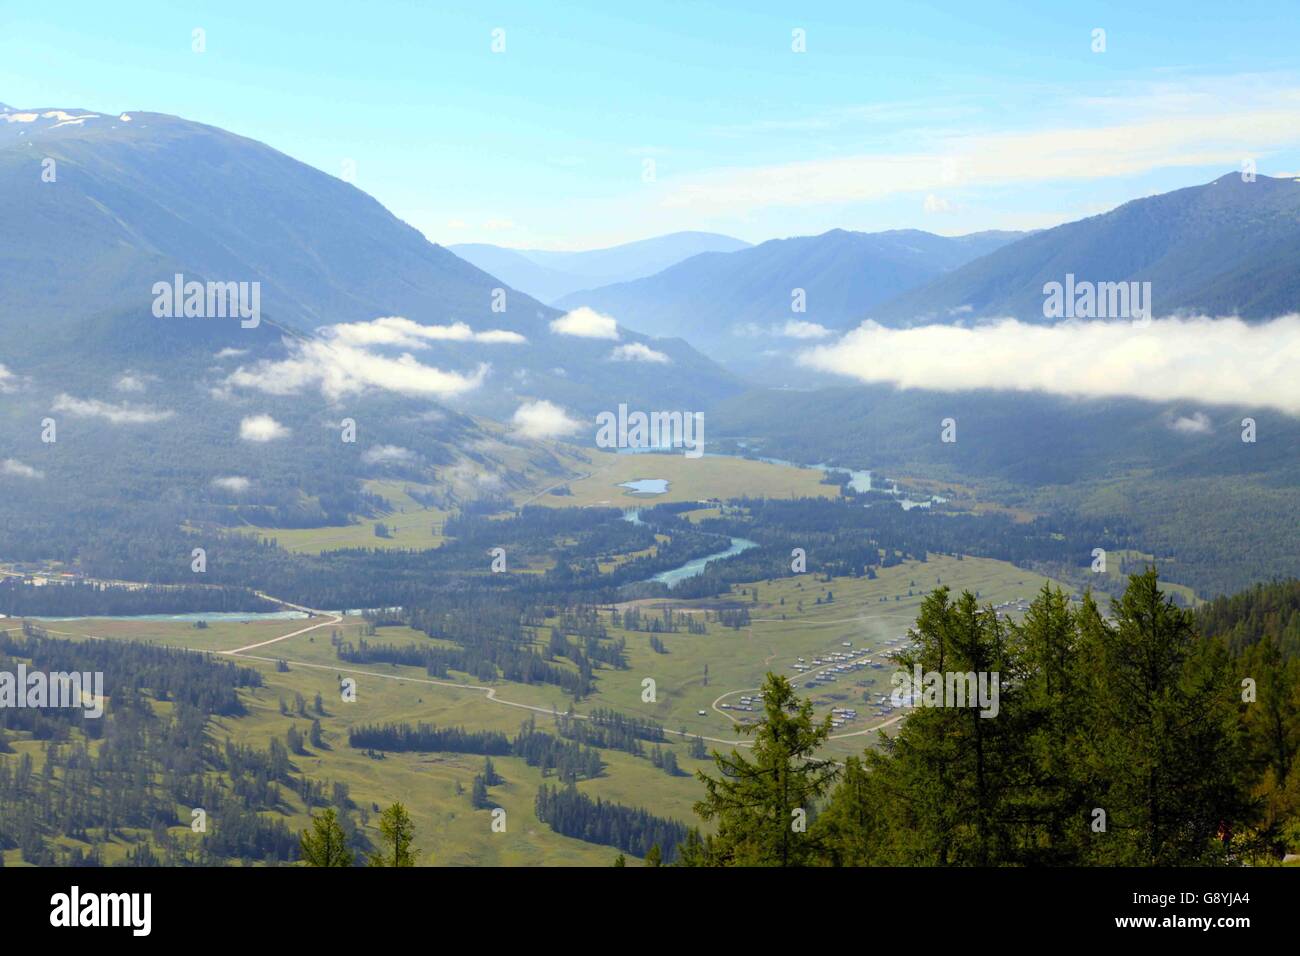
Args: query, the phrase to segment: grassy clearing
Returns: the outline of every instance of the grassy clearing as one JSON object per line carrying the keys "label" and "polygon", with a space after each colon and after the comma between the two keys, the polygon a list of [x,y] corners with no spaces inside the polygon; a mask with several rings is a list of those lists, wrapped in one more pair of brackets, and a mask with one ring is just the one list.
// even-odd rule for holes
{"label": "grassy clearing", "polygon": [[[690,459],[679,453],[618,454],[607,452],[593,452],[588,477],[568,482],[569,495],[546,494],[536,497],[534,503],[556,507],[609,506],[630,508],[667,502],[690,501],[746,495],[774,498],[839,496],[838,486],[821,484],[821,471],[720,456]],[[670,484],[666,493],[654,495],[638,495],[618,485],[641,478],[666,479]],[[517,504],[534,496],[519,495]]]}
{"label": "grassy clearing", "polygon": [[[347,525],[296,529],[257,527],[249,526],[238,530],[257,535],[264,540],[275,540],[288,551],[312,553],[349,548],[380,548],[425,549],[440,546],[445,539],[440,532],[451,512],[422,505],[409,496],[406,489],[429,490],[428,487],[409,482],[385,481],[367,481],[364,486],[368,492],[383,497],[391,507],[388,513]],[[377,522],[386,525],[389,530],[389,537],[377,537],[374,528]]]}

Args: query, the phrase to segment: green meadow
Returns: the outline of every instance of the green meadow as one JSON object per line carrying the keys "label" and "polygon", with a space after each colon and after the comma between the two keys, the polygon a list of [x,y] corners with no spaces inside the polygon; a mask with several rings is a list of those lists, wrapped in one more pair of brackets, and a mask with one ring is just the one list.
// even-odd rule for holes
{"label": "green meadow", "polygon": [[[348,728],[359,724],[420,721],[514,734],[531,715],[543,730],[551,725],[551,712],[604,707],[653,719],[669,730],[704,736],[710,749],[727,749],[745,739],[736,723],[758,714],[720,707],[757,688],[769,669],[795,679],[794,660],[845,651],[844,643],[884,663],[915,617],[924,594],[940,584],[978,592],[982,602],[994,604],[1033,596],[1046,579],[997,560],[937,556],[881,570],[877,579],[837,578],[828,582],[805,575],[740,586],[722,598],[696,601],[658,600],[639,602],[644,616],[668,607],[705,616],[714,607],[746,605],[752,624],[735,630],[710,620],[706,634],[660,633],[667,654],[652,650],[649,633],[610,627],[611,636],[626,639],[628,670],[599,669],[596,693],[576,704],[555,686],[495,681],[487,684],[454,672],[445,680],[431,679],[421,668],[339,662],[331,642],[332,633],[354,643],[365,636],[366,622],[359,618],[214,623],[202,630],[186,623],[95,620],[48,623],[50,632],[62,637],[136,640],[211,652],[247,647],[318,624],[314,629],[241,654],[237,660],[262,672],[266,685],[244,695],[247,715],[213,722],[211,736],[264,746],[293,726],[306,735],[311,722],[310,704],[318,692],[326,705],[321,721],[324,746],[293,758],[295,769],[317,780],[345,782],[359,807],[383,806],[400,799],[411,810],[425,862],[440,864],[539,865],[608,864],[618,851],[557,835],[534,817],[533,800],[543,775],[517,758],[493,759],[506,784],[491,789],[491,798],[507,810],[507,832],[492,833],[490,811],[473,811],[468,797],[473,778],[482,770],[483,758],[452,753],[388,754],[379,760],[347,745]],[[604,749],[605,774],[578,787],[600,797],[694,823],[692,805],[702,792],[693,772],[711,764],[690,758],[687,744],[670,733],[670,744],[684,774],[673,778],[644,758]],[[860,718],[836,730],[823,755],[838,760],[874,744],[881,719],[862,697],[889,695],[892,666],[841,673],[835,682],[809,691],[796,679],[800,694],[813,698],[819,716],[838,706],[856,708]],[[365,639],[375,643],[429,643],[431,638],[405,627],[385,627]],[[296,796],[285,789],[290,827],[305,827],[308,818]],[[338,683],[344,675],[357,680],[357,701],[342,702]],[[309,704],[308,718],[291,715],[299,693]],[[654,681],[654,700],[646,700],[646,679]],[[281,698],[289,705],[290,717],[280,714]]]}

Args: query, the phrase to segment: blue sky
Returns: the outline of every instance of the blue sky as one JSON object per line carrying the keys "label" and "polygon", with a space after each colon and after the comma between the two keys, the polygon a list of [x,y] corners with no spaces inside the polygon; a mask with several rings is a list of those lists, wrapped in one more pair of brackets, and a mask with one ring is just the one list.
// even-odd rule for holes
{"label": "blue sky", "polygon": [[[1300,36],[1294,3],[948,3],[542,3],[318,2],[310,3],[63,2],[0,7],[0,101],[12,106],[170,112],[253,137],[335,175],[351,161],[357,184],[438,243],[482,241],[521,247],[586,248],[682,229],[716,230],[753,241],[841,228],[868,230],[914,227],[951,235],[986,228],[1038,228],[1103,211],[1131,198],[1206,181],[1254,157],[1263,175],[1300,171]],[[793,30],[806,30],[806,53],[792,51]],[[1105,29],[1105,52],[1092,52],[1095,28]],[[195,28],[205,31],[206,51],[191,49]],[[492,51],[495,29],[504,30],[505,51]]]}

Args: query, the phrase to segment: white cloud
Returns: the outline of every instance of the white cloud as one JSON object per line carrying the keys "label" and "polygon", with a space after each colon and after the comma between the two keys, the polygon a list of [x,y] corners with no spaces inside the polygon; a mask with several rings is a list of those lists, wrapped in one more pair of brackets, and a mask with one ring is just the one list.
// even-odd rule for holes
{"label": "white cloud", "polygon": [[872,383],[936,390],[1007,389],[1092,397],[1127,396],[1155,401],[1183,400],[1275,408],[1300,416],[1300,315],[1291,315],[1252,325],[1235,318],[1161,319],[1143,326],[1118,321],[1075,321],[1040,326],[1009,319],[970,328],[942,325],[890,330],[868,321],[838,341],[801,353],[800,363]]}
{"label": "white cloud", "polygon": [[240,437],[244,440],[254,442],[263,443],[283,438],[289,436],[290,430],[278,422],[269,415],[262,414],[243,418],[240,423]]}
{"label": "white cloud", "polygon": [[43,472],[14,459],[5,459],[0,465],[0,474],[27,479],[39,479],[44,477]]}
{"label": "white cloud", "polygon": [[397,445],[381,445],[372,447],[362,454],[362,461],[367,464],[387,463],[391,462],[398,463],[406,463],[414,460],[416,456],[412,450]]}
{"label": "white cloud", "polygon": [[603,315],[588,307],[582,306],[551,322],[550,329],[555,333],[580,337],[617,340],[619,338],[616,319]]}
{"label": "white cloud", "polygon": [[64,393],[57,396],[52,406],[53,410],[67,413],[77,417],[86,417],[99,418],[115,425],[126,424],[145,424],[163,421],[171,418],[175,414],[169,410],[158,410],[143,406],[115,405],[94,399],[78,399]]}
{"label": "white cloud", "polygon": [[667,354],[653,349],[642,343],[629,343],[615,348],[610,355],[610,359],[618,361],[639,361],[655,363],[668,363],[672,360]]}
{"label": "white cloud", "polygon": [[826,337],[832,334],[831,330],[817,323],[801,320],[789,320],[782,328],[780,334],[786,337],[800,339],[817,339]]}
{"label": "white cloud", "polygon": [[1212,430],[1209,418],[1202,412],[1196,412],[1191,416],[1180,416],[1169,425],[1174,430],[1186,434],[1207,434]]}
{"label": "white cloud", "polygon": [[215,359],[222,359],[234,357],[239,357],[248,354],[249,350],[230,347],[222,349],[215,354]]}
{"label": "white cloud", "polygon": [[421,349],[430,348],[430,342],[441,341],[474,342],[486,344],[522,344],[528,341],[521,333],[505,330],[494,330],[475,332],[464,321],[446,325],[423,325],[401,316],[389,316],[370,321],[335,325],[322,328],[321,333],[332,341],[343,345],[360,347],[385,346]]}
{"label": "white cloud", "polygon": [[931,193],[926,196],[923,202],[923,211],[927,214],[939,214],[952,212],[954,208],[953,204],[946,198]]}
{"label": "white cloud", "polygon": [[528,438],[541,439],[549,439],[571,434],[581,428],[581,423],[573,419],[560,407],[548,401],[538,400],[523,404],[515,412],[512,420],[516,431]]}
{"label": "white cloud", "polygon": [[827,337],[832,334],[831,330],[817,323],[804,320],[790,320],[782,324],[771,324],[766,326],[752,322],[735,324],[732,328],[732,333],[737,336],[748,338],[777,337],[800,339],[815,339]]}
{"label": "white cloud", "polygon": [[785,206],[872,201],[904,194],[933,194],[952,187],[1017,185],[1065,180],[1084,181],[1143,174],[1158,169],[1209,166],[1237,169],[1243,156],[1263,154],[1300,143],[1300,128],[1295,119],[1300,90],[1276,85],[1251,86],[1248,99],[1239,98],[1240,85],[1220,84],[1221,88],[1185,93],[1103,97],[1070,102],[1062,113],[1076,120],[1070,125],[1024,131],[928,133],[925,141],[900,150],[751,167],[714,168],[686,179],[667,193],[662,206],[672,209],[690,208],[695,214]]}
{"label": "white cloud", "polygon": [[251,482],[248,478],[240,476],[227,476],[213,479],[212,484],[215,488],[237,494],[242,494],[249,490],[251,486]]}
{"label": "white cloud", "polygon": [[363,348],[316,340],[290,340],[290,358],[278,361],[261,361],[249,367],[239,367],[225,381],[227,385],[256,389],[265,393],[281,395],[294,394],[308,387],[317,387],[331,401],[372,388],[413,396],[453,396],[478,387],[486,376],[489,366],[481,363],[473,373],[446,371],[421,364],[407,352],[396,358],[374,354]]}
{"label": "white cloud", "polygon": [[127,373],[118,378],[114,386],[118,391],[134,393],[140,393],[146,391],[146,385],[144,379],[133,374]]}
{"label": "white cloud", "polygon": [[0,393],[7,393],[15,390],[15,386],[16,378],[13,374],[4,364],[0,363]]}

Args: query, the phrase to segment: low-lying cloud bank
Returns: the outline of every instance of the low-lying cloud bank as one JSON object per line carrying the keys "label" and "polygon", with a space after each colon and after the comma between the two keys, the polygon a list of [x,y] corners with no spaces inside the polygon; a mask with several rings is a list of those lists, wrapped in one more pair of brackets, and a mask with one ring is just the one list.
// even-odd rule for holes
{"label": "low-lying cloud bank", "polygon": [[285,438],[290,434],[290,430],[267,414],[244,417],[241,421],[239,431],[241,439],[258,443],[263,443]]}
{"label": "low-lying cloud bank", "polygon": [[523,404],[515,412],[512,419],[515,431],[526,437],[536,439],[553,439],[574,433],[582,427],[580,422],[572,418],[559,406],[545,400],[538,400]]}
{"label": "low-lying cloud bank", "polygon": [[242,476],[226,476],[216,478],[212,480],[212,486],[218,489],[235,494],[242,494],[248,491],[251,486],[251,480]]}
{"label": "low-lying cloud bank", "polygon": [[552,333],[588,338],[615,340],[619,338],[616,320],[583,305],[550,322],[549,327]]}
{"label": "low-lying cloud bank", "polygon": [[175,414],[169,410],[160,410],[143,406],[133,406],[125,403],[117,405],[94,399],[79,399],[62,392],[56,398],[51,407],[53,411],[66,413],[76,417],[97,418],[115,425],[156,423],[169,419]]}
{"label": "low-lying cloud bank", "polygon": [[0,475],[29,479],[39,479],[44,477],[43,472],[16,459],[5,459],[0,465]]}
{"label": "low-lying cloud bank", "polygon": [[933,325],[908,329],[889,329],[868,321],[838,341],[800,353],[799,364],[852,377],[866,383],[942,391],[985,389],[1036,391],[1079,397],[1131,397],[1155,401],[1186,400],[1206,403],[1269,407],[1300,416],[1300,315],[1289,315],[1265,322],[1250,324],[1234,318],[1167,318],[1142,324],[1124,321],[1072,321],[1040,326],[1010,319],[979,326]]}
{"label": "low-lying cloud bank", "polygon": [[237,368],[224,382],[228,386],[254,389],[270,394],[282,395],[295,394],[307,388],[317,388],[332,401],[373,388],[414,396],[451,397],[478,387],[486,376],[489,366],[481,363],[472,374],[447,371],[422,364],[407,352],[395,357],[380,355],[361,347],[317,340],[290,340],[290,356],[282,360],[268,360]]}
{"label": "low-lying cloud bank", "polygon": [[484,344],[524,344],[528,340],[520,333],[501,329],[476,332],[463,321],[447,325],[424,325],[404,317],[392,316],[369,321],[334,325],[323,328],[321,333],[333,341],[341,344],[361,347],[388,346],[417,349],[429,348],[431,342],[472,342]]}
{"label": "low-lying cloud bank", "polygon": [[642,343],[630,343],[616,347],[610,354],[611,361],[638,361],[663,364],[671,361],[669,356]]}

